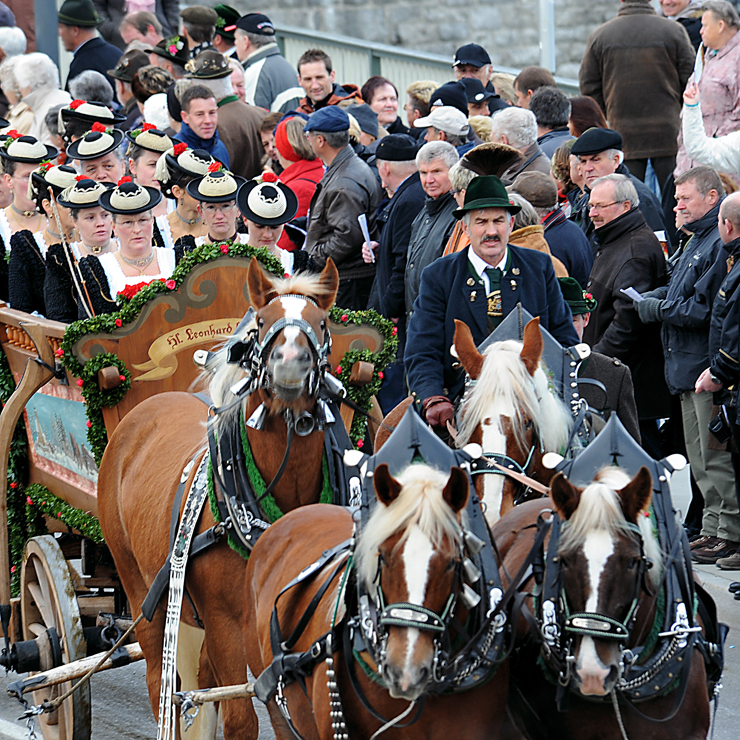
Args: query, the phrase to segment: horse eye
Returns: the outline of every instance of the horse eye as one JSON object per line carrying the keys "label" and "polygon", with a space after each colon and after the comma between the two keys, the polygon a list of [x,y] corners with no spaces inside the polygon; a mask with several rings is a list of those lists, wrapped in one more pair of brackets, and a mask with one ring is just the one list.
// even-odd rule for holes
{"label": "horse eye", "polygon": [[569,568],[569,564],[568,561],[561,556],[560,559],[560,561],[561,567],[566,569]]}
{"label": "horse eye", "polygon": [[528,420],[525,425],[525,429],[527,430],[531,429],[533,425],[533,421],[532,420]]}
{"label": "horse eye", "polygon": [[634,570],[637,566],[639,562],[639,558],[635,557],[634,558],[633,557],[628,565],[628,569],[630,570]]}
{"label": "horse eye", "polygon": [[264,319],[260,318],[258,320],[258,326],[260,329],[264,327]]}

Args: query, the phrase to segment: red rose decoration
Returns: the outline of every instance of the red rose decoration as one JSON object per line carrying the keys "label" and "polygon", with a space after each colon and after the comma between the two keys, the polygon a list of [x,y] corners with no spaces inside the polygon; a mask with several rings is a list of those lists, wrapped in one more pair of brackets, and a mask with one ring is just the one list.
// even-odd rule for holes
{"label": "red rose decoration", "polygon": [[340,318],[341,322],[345,322],[348,320],[348,316],[347,314],[343,314]]}
{"label": "red rose decoration", "polygon": [[92,424],[89,420],[86,423],[87,427],[90,428],[91,428]]}
{"label": "red rose decoration", "polygon": [[83,385],[83,381],[80,377],[80,379],[77,379],[76,384],[80,387],[84,386]]}
{"label": "red rose decoration", "polygon": [[9,138],[16,139],[20,138],[22,135],[17,130],[13,129],[10,130],[4,133]]}
{"label": "red rose decoration", "polygon": [[397,327],[393,327],[392,332],[392,336],[396,336],[397,334]]}
{"label": "red rose decoration", "polygon": [[11,574],[15,572],[17,566],[13,565],[10,570]]}
{"label": "red rose decoration", "polygon": [[220,245],[220,251],[224,254],[228,254],[229,250],[229,246],[227,244],[224,244]]}
{"label": "red rose decoration", "polygon": [[337,374],[341,374],[343,369],[342,368],[341,366],[337,366],[336,371]]}
{"label": "red rose decoration", "polygon": [[358,448],[362,448],[364,445],[364,443],[362,439],[358,439],[356,445]]}
{"label": "red rose decoration", "polygon": [[70,109],[75,110],[85,103],[86,101],[78,99],[76,99],[71,102],[69,106]]}
{"label": "red rose decoration", "polygon": [[55,351],[55,356],[60,357],[62,357],[64,353],[62,349],[60,348]]}
{"label": "red rose decoration", "polygon": [[143,123],[142,128],[142,132],[148,131],[153,129],[157,129],[155,125],[150,123]]}
{"label": "red rose decoration", "polygon": [[173,149],[173,153],[175,157],[178,157],[188,148],[186,143],[180,142],[175,145]]}
{"label": "red rose decoration", "polygon": [[107,127],[103,124],[99,122],[95,122],[92,127],[92,131],[95,132],[106,133],[107,131]]}
{"label": "red rose decoration", "polygon": [[121,327],[122,325],[122,321],[120,318],[115,320],[115,324],[117,327]]}
{"label": "red rose decoration", "polygon": [[60,513],[59,511],[57,514],[57,517],[61,519],[62,515],[61,511]]}
{"label": "red rose decoration", "polygon": [[123,177],[118,181],[118,186],[120,186],[123,184],[133,182],[132,178],[128,175]]}
{"label": "red rose decoration", "polygon": [[384,378],[384,374],[383,371],[379,371],[378,374],[378,378],[382,380]]}
{"label": "red rose decoration", "polygon": [[18,483],[14,481],[13,483],[12,481],[10,485],[11,489],[15,489],[18,487]]}
{"label": "red rose decoration", "polygon": [[217,172],[222,169],[222,164],[219,162],[212,162],[208,167],[208,171],[209,173],[213,173]]}
{"label": "red rose decoration", "polygon": [[290,278],[291,277],[289,273],[285,272],[283,277],[286,279]]}
{"label": "red rose decoration", "polygon": [[271,171],[266,171],[262,173],[262,179],[263,183],[266,182],[271,183],[278,182],[278,177]]}
{"label": "red rose decoration", "polygon": [[176,289],[177,285],[175,281],[176,280],[170,279],[166,281],[166,287],[170,290],[172,290]]}
{"label": "red rose decoration", "polygon": [[126,380],[126,376],[122,374],[118,376],[121,382],[125,382]]}

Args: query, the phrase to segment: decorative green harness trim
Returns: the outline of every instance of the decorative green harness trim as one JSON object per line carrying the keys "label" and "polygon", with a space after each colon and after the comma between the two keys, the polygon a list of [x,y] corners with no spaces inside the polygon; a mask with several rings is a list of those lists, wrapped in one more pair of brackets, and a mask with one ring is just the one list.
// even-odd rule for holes
{"label": "decorative green harness trim", "polygon": [[[243,416],[240,419],[240,433],[245,460],[246,470],[256,499],[262,496],[267,486],[256,465],[249,442]],[[322,460],[322,472],[323,482],[319,500],[319,503],[329,504],[333,503],[334,495],[331,484],[325,451]],[[272,494],[268,494],[260,502],[260,506],[271,525],[285,514],[279,507]],[[209,502],[212,514],[217,522],[221,522],[220,514],[215,493],[212,462],[209,458],[207,472],[207,485]],[[229,546],[247,560],[250,554],[234,535],[230,529],[227,536]]]}

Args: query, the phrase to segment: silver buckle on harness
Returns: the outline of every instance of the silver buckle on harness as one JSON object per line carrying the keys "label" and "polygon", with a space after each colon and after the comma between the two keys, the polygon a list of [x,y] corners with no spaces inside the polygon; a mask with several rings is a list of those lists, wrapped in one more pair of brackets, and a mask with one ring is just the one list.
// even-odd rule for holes
{"label": "silver buckle on harness", "polygon": [[559,643],[560,631],[557,621],[555,605],[552,600],[545,600],[542,605],[543,622],[541,631],[546,643],[552,648],[556,647]]}
{"label": "silver buckle on harness", "polygon": [[287,701],[283,691],[285,685],[281,677],[277,682],[276,697],[276,703],[283,717],[289,722],[291,722],[291,716],[288,707]]}
{"label": "silver buckle on harness", "polygon": [[[496,587],[491,589],[489,595],[489,599],[490,607],[486,617],[490,617],[502,599],[503,593],[501,589]],[[506,615],[502,610],[493,617],[493,622],[495,626],[495,632],[498,633],[502,632],[507,620]]]}
{"label": "silver buckle on harness", "polygon": [[678,648],[685,648],[688,643],[688,634],[695,632],[700,632],[702,628],[700,626],[694,627],[689,627],[689,621],[685,603],[681,602],[676,605],[676,618],[669,631],[659,633],[659,637],[678,637]]}

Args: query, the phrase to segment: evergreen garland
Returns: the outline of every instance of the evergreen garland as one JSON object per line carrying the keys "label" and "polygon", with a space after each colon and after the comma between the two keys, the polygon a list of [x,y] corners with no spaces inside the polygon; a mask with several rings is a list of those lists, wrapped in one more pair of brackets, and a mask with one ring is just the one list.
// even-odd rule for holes
{"label": "evergreen garland", "polygon": [[91,514],[73,507],[52,493],[46,488],[38,484],[32,484],[25,489],[25,499],[27,518],[37,520],[43,516],[47,516],[53,519],[57,519],[67,526],[92,540],[97,544],[105,543],[98,519]]}

